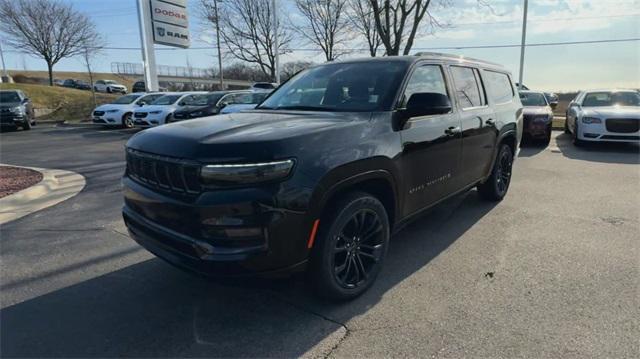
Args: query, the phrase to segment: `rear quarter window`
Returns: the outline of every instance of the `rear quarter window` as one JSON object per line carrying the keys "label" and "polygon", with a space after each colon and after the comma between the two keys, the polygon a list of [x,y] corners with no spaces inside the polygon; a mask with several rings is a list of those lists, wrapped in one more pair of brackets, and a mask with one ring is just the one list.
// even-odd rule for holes
{"label": "rear quarter window", "polygon": [[488,70],[484,70],[483,77],[488,86],[488,93],[490,98],[494,104],[498,104],[507,103],[513,100],[515,93],[509,77],[507,74],[497,72]]}

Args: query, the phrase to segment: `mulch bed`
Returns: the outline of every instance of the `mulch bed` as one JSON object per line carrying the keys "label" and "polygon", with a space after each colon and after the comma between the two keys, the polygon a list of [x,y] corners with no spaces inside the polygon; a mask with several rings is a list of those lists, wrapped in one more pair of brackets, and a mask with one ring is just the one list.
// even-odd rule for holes
{"label": "mulch bed", "polygon": [[7,196],[34,185],[41,181],[43,177],[42,173],[30,169],[7,166],[0,166],[0,198]]}

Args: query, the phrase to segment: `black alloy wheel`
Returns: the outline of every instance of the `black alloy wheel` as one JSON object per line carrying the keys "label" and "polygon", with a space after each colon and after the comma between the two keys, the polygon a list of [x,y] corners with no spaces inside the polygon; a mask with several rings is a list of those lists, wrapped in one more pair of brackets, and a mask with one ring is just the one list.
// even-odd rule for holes
{"label": "black alloy wheel", "polygon": [[383,239],[383,227],[380,219],[375,211],[368,209],[361,209],[353,214],[337,235],[335,239],[335,245],[333,249],[333,266],[335,279],[342,287],[350,289],[363,285],[366,280],[371,274],[376,264],[380,261],[384,242]]}
{"label": "black alloy wheel", "polygon": [[490,177],[483,183],[477,186],[480,196],[487,200],[494,201],[499,201],[503,199],[507,192],[509,187],[512,174],[513,157],[513,153],[510,146],[502,143],[497,156]]}
{"label": "black alloy wheel", "polygon": [[387,249],[390,235],[389,222],[385,208],[377,198],[362,192],[354,192],[348,194],[327,212],[332,214],[321,220],[321,226],[316,243],[312,251],[309,272],[319,294],[332,299],[345,300],[354,298],[366,291],[375,280],[382,266]]}

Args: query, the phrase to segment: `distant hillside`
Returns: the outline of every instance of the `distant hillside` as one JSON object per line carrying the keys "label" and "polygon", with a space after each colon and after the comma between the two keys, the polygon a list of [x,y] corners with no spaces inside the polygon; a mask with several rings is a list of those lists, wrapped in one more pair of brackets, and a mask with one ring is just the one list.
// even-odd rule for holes
{"label": "distant hillside", "polygon": [[[39,84],[48,84],[48,75],[47,71],[33,71],[7,70],[12,77],[18,77],[18,79],[22,76],[26,77],[26,83]],[[130,92],[132,86],[135,82],[142,79],[140,78],[132,76],[123,76],[111,73],[94,73],[93,78],[94,82],[101,79],[112,80],[120,83],[126,86]],[[62,80],[71,79],[83,80],[89,83],[89,75],[85,72],[72,72],[54,71],[54,78]],[[24,81],[15,81],[19,83]]]}

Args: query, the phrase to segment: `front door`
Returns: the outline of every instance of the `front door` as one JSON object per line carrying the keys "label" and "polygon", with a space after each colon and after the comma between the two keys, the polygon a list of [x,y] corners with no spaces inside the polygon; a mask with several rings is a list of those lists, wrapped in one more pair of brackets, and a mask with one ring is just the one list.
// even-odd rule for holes
{"label": "front door", "polygon": [[[402,142],[403,150],[401,161],[401,173],[406,174],[402,179],[404,194],[403,215],[410,215],[425,207],[430,205],[447,196],[452,189],[451,184],[458,175],[461,146],[460,120],[456,112],[452,111],[446,114],[422,116],[409,119],[400,133]],[[448,89],[443,67],[437,64],[424,64],[415,68],[405,90],[402,102],[402,108],[413,93],[423,93],[427,92],[444,94],[451,99],[451,93]]]}

